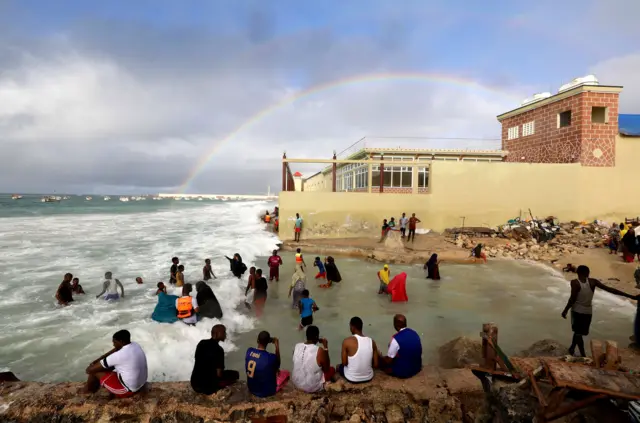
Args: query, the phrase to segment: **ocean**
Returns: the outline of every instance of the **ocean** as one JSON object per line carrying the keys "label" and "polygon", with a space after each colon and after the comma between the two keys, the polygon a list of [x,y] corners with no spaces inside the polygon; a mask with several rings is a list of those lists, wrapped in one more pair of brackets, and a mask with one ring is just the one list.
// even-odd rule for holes
{"label": "ocean", "polygon": [[[193,328],[180,323],[159,325],[150,318],[157,301],[155,295],[157,281],[168,282],[171,257],[178,256],[185,267],[185,282],[200,281],[205,258],[210,258],[218,279],[210,283],[225,313],[221,321],[227,328],[228,339],[224,344],[227,368],[242,370],[246,348],[255,344],[258,331],[265,329],[281,339],[283,368],[291,369],[291,353],[296,343],[304,340],[304,333],[297,330],[298,314],[292,308],[288,292],[294,265],[292,252],[282,252],[281,281],[270,283],[264,317],[258,321],[244,306],[245,277],[241,281],[231,275],[225,255],[241,254],[247,266],[266,267],[267,256],[280,243],[276,235],[267,231],[257,216],[277,204],[258,201],[201,201],[149,200],[124,203],[74,197],[60,203],[41,203],[39,195],[12,201],[8,195],[0,199],[0,370],[10,369],[22,380],[51,381],[85,380],[85,366],[111,348],[111,337],[117,330],[128,329],[147,354],[150,381],[189,381],[193,365],[195,348],[200,340],[209,338],[216,319],[204,319]],[[328,340],[332,364],[339,363],[341,342],[349,334],[348,321],[354,314],[364,319],[366,335],[372,336],[384,353],[393,331],[392,320],[394,313],[406,314],[410,326],[422,335],[425,363],[437,363],[437,347],[460,335],[477,339],[483,322],[495,322],[500,328],[500,346],[513,354],[542,339],[554,339],[568,344],[571,339],[570,321],[559,317],[570,293],[566,280],[552,269],[532,263],[494,260],[485,265],[442,264],[440,282],[425,280],[421,265],[407,266],[391,265],[393,274],[406,271],[409,303],[389,303],[388,297],[378,295],[377,271],[381,265],[362,260],[335,256],[344,281],[330,289],[320,289],[314,280],[313,251],[304,251],[308,269],[307,287],[320,308],[313,321]],[[627,301],[598,290],[595,296],[591,336],[597,339],[611,339],[625,346],[631,333],[635,307]],[[78,277],[87,295],[74,295],[76,301],[69,307],[59,307],[54,297],[58,286],[67,271]],[[96,299],[105,271],[110,271],[124,284],[126,297],[114,303]],[[134,282],[138,275],[145,281],[141,286]],[[170,288],[170,293],[179,294],[178,289]]]}
{"label": "ocean", "polygon": [[[59,203],[42,203],[39,196],[26,196],[18,201],[5,194],[0,200],[0,368],[11,369],[22,379],[49,381],[82,380],[85,366],[110,348],[111,335],[119,329],[129,329],[133,339],[146,347],[151,379],[156,380],[188,380],[191,370],[194,348],[198,341],[208,337],[213,323],[192,328],[181,325],[158,325],[149,318],[156,304],[155,290],[158,281],[168,282],[171,257],[178,256],[185,267],[185,281],[194,283],[200,280],[205,259],[210,257],[214,271],[220,277],[214,288],[224,313],[223,320],[231,336],[224,346],[229,351],[237,350],[233,335],[254,328],[254,318],[235,310],[244,298],[240,281],[229,274],[229,265],[225,256],[239,252],[247,264],[275,249],[279,241],[274,234],[266,231],[258,218],[260,212],[273,209],[275,203],[207,200],[199,201],[155,200],[120,202],[115,195],[110,202],[96,196],[91,202],[77,196]],[[67,271],[78,277],[87,294],[74,296],[75,301],[71,307],[59,307],[54,297],[58,286]],[[109,303],[97,298],[105,271],[111,271],[125,286],[125,300]],[[138,275],[145,281],[141,286],[134,282]]]}

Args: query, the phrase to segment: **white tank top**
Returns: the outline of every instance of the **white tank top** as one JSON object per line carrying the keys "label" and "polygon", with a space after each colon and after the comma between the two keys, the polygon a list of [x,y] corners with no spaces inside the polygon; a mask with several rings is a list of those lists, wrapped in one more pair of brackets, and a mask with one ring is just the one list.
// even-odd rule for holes
{"label": "white tank top", "polygon": [[106,295],[109,295],[118,294],[117,287],[117,285],[114,279],[105,280],[105,282],[109,284],[107,288]]}
{"label": "white tank top", "polygon": [[297,388],[308,393],[312,393],[317,392],[323,389],[324,379],[324,375],[322,369],[317,363],[317,356],[319,348],[317,345],[298,343],[295,347],[293,357],[293,362],[292,381]]}
{"label": "white tank top", "polygon": [[372,366],[373,352],[372,339],[368,337],[362,337],[358,335],[353,335],[356,339],[358,343],[358,349],[355,355],[348,357],[348,365],[344,367],[344,374],[347,379],[352,382],[363,382],[371,380],[373,378],[374,374]]}
{"label": "white tank top", "polygon": [[592,314],[592,302],[594,294],[594,290],[591,289],[590,283],[588,278],[586,282],[583,282],[578,279],[580,286],[580,291],[579,291],[575,302],[572,307],[573,311],[583,314]]}

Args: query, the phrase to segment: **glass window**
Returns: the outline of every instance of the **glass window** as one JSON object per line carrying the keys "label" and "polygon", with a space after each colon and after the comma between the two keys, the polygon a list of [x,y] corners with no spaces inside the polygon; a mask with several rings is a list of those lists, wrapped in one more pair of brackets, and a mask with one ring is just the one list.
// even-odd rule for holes
{"label": "glass window", "polygon": [[379,187],[380,185],[380,174],[379,170],[375,170],[373,171],[372,172],[372,187]]}
{"label": "glass window", "polygon": [[404,171],[406,172],[402,172],[401,182],[401,186],[403,187],[407,187],[411,188],[412,186],[412,172],[408,172]]}
{"label": "glass window", "polygon": [[391,175],[392,176],[391,181],[392,179],[392,186],[395,187],[400,187],[401,185],[401,179],[402,173],[394,170]]}
{"label": "glass window", "polygon": [[418,169],[418,187],[420,188],[424,188],[428,187],[428,168],[424,167],[422,167]]}
{"label": "glass window", "polygon": [[385,187],[391,187],[392,179],[392,173],[385,170],[384,174],[383,181]]}

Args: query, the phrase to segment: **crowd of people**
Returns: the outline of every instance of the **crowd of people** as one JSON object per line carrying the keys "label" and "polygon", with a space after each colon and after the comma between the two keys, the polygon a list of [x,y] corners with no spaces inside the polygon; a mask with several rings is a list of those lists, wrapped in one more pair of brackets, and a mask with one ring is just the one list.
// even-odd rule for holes
{"label": "crowd of people", "polygon": [[[335,381],[339,375],[348,382],[358,384],[371,382],[375,376],[375,369],[379,369],[388,375],[402,379],[412,378],[422,370],[422,347],[420,335],[408,326],[405,315],[398,314],[393,317],[394,333],[385,354],[379,350],[375,341],[363,333],[364,324],[361,318],[353,317],[348,324],[351,335],[343,339],[338,366],[332,367],[327,339],[320,336],[319,327],[312,325],[306,326],[306,340],[295,345],[293,349],[291,372],[282,368],[280,341],[265,330],[258,333],[256,346],[247,348],[244,368],[249,392],[257,397],[269,397],[275,395],[291,380],[296,389],[309,393],[321,392],[328,382]],[[148,379],[148,366],[146,356],[141,346],[131,340],[131,334],[126,330],[120,330],[112,336],[113,349],[90,363],[86,370],[87,375],[86,392],[95,393],[102,387],[116,398],[127,398],[145,390]],[[220,343],[226,340],[226,327],[220,323],[211,328],[211,338],[199,341],[195,351],[195,360],[190,380],[191,387],[197,393],[211,395],[236,382],[241,374],[237,371],[227,369],[225,365],[225,353]],[[267,350],[272,343],[274,347],[273,353]]]}
{"label": "crowd of people", "polygon": [[628,263],[633,263],[637,257],[640,262],[640,225],[637,221],[636,223],[613,223],[608,234],[608,245],[611,254],[620,254],[623,260]]}
{"label": "crowd of people", "polygon": [[406,239],[407,242],[411,240],[412,244],[415,240],[415,235],[418,223],[422,221],[416,217],[414,212],[410,218],[406,218],[406,213],[402,213],[401,217],[397,225],[395,217],[391,217],[389,220],[383,219],[380,242],[382,242],[388,235],[390,231],[399,231],[402,239]]}

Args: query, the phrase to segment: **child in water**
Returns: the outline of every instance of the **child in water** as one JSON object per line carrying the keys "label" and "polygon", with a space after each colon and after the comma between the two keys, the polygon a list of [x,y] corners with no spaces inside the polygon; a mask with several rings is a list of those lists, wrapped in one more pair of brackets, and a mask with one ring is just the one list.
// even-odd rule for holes
{"label": "child in water", "polygon": [[308,326],[313,325],[313,313],[319,310],[314,300],[309,297],[310,295],[309,291],[306,288],[302,293],[302,297],[299,303],[299,309],[301,320],[299,326],[299,330],[301,330]]}
{"label": "child in water", "polygon": [[178,268],[178,270],[175,276],[176,276],[176,286],[178,287],[182,287],[184,284],[184,265],[179,265]]}
{"label": "child in water", "polygon": [[318,272],[315,277],[315,279],[326,279],[326,272],[324,263],[321,261],[320,257],[316,257],[313,266],[318,268]]}

